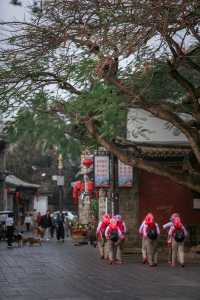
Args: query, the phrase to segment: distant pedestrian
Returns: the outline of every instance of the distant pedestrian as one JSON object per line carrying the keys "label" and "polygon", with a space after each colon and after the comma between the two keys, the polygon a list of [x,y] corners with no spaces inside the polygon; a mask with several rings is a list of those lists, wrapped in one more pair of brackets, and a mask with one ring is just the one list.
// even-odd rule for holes
{"label": "distant pedestrian", "polygon": [[9,213],[5,221],[6,230],[7,242],[8,247],[12,247],[12,244],[14,240],[14,233],[15,229],[14,224],[14,219],[13,214]]}
{"label": "distant pedestrian", "polygon": [[70,235],[70,223],[68,217],[65,217],[64,221],[64,225],[66,234],[66,237],[69,237]]}
{"label": "distant pedestrian", "polygon": [[96,233],[97,239],[97,243],[101,259],[106,259],[108,258],[107,243],[105,233],[106,229],[110,222],[110,218],[109,214],[104,214],[101,221],[99,223],[97,227]]}
{"label": "distant pedestrian", "polygon": [[41,221],[42,217],[40,212],[38,212],[36,216],[36,220],[37,226],[41,226]]}
{"label": "distant pedestrian", "polygon": [[26,214],[24,222],[26,227],[26,231],[29,232],[31,227],[32,221],[31,215],[30,214]]}
{"label": "distant pedestrian", "polygon": [[168,242],[171,246],[172,250],[172,267],[175,267],[176,263],[177,258],[182,267],[184,267],[185,262],[184,261],[184,242],[187,235],[187,231],[181,221],[180,217],[176,216],[173,220],[173,221],[168,234]]}
{"label": "distant pedestrian", "polygon": [[53,213],[50,214],[51,219],[50,234],[52,240],[54,238],[54,234],[56,230],[56,228],[55,219]]}
{"label": "distant pedestrian", "polygon": [[87,233],[88,237],[88,241],[92,247],[93,246],[96,247],[97,245],[97,239],[96,235],[97,225],[97,221],[95,217],[93,216],[92,215],[91,222],[89,222],[88,227]]}
{"label": "distant pedestrian", "polygon": [[158,224],[154,222],[154,217],[152,213],[148,213],[145,218],[144,222],[142,223],[140,227],[139,232],[142,236],[142,249],[143,259],[143,263],[148,262],[150,266],[157,266],[158,260],[157,241],[160,231]]}
{"label": "distant pedestrian", "polygon": [[56,235],[57,241],[62,240],[62,242],[64,242],[65,236],[64,221],[64,215],[60,212],[59,212],[56,217],[55,221]]}
{"label": "distant pedestrian", "polygon": [[49,240],[51,236],[50,235],[50,230],[52,223],[50,212],[51,211],[47,211],[47,213],[41,217],[40,223],[42,228],[44,231],[44,237],[47,241]]}

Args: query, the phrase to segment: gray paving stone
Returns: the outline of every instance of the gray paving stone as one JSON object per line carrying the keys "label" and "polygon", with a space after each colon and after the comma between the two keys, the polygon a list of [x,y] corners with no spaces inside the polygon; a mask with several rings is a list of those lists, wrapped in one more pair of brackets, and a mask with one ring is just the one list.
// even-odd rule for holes
{"label": "gray paving stone", "polygon": [[200,286],[199,282],[200,272],[200,264],[187,264],[185,270],[179,267],[172,269],[166,263],[162,263],[156,268],[150,268],[141,264],[138,257],[139,256],[125,257],[126,263],[122,265],[109,265],[104,261],[100,260],[96,249],[89,246],[74,247],[69,239],[66,243],[60,244],[55,241],[51,241],[42,245],[42,247],[27,247],[7,249],[6,244],[1,241],[0,246],[0,300],[66,300],[70,299],[75,300],[158,300],[173,300],[177,299],[184,300],[200,300]]}

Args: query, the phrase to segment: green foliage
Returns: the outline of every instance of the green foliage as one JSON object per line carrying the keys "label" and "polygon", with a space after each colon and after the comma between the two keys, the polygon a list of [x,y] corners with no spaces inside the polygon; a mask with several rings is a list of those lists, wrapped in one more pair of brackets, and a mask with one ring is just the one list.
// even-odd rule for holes
{"label": "green foliage", "polygon": [[185,92],[181,86],[174,80],[170,76],[169,68],[167,64],[161,61],[158,61],[153,64],[148,64],[143,68],[135,74],[134,83],[148,101],[158,102],[163,101],[168,101],[177,102],[183,95],[184,97]]}
{"label": "green foliage", "polygon": [[66,105],[66,113],[78,113],[80,117],[83,117],[89,115],[94,117],[97,121],[101,134],[109,138],[113,138],[117,135],[122,134],[126,123],[126,111],[125,102],[122,96],[118,94],[116,88],[110,85],[106,85],[100,82],[95,84],[90,91],[84,93],[80,96],[72,99]]}
{"label": "green foliage", "polygon": [[32,100],[31,106],[24,108],[20,109],[15,117],[13,121],[8,121],[6,126],[5,131],[8,137],[8,141],[11,143],[16,143],[20,141],[24,141],[24,143],[30,143],[35,145],[39,148],[44,152],[51,148],[55,148],[66,157],[68,154],[72,158],[77,158],[80,153],[80,142],[69,135],[66,136],[67,131],[69,126],[67,124],[66,120],[62,119],[59,115],[55,114],[48,113],[54,99],[53,97],[49,97],[43,93],[38,93]]}

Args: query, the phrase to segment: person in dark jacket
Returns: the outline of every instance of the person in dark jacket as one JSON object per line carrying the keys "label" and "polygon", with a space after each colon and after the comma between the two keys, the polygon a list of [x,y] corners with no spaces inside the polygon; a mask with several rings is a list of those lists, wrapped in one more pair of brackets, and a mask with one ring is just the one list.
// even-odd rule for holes
{"label": "person in dark jacket", "polygon": [[64,243],[65,235],[64,222],[64,218],[63,214],[59,212],[57,215],[57,216],[55,220],[56,232],[56,236],[58,242],[61,239]]}
{"label": "person in dark jacket", "polygon": [[50,239],[50,229],[52,225],[52,221],[50,213],[50,211],[47,211],[47,213],[41,217],[41,221],[40,222],[41,226],[44,230],[44,236],[47,241]]}
{"label": "person in dark jacket", "polygon": [[14,240],[14,229],[15,231],[14,222],[14,218],[12,214],[8,214],[8,215],[5,222],[6,228],[7,242],[8,248],[13,246],[12,245],[12,244]]}

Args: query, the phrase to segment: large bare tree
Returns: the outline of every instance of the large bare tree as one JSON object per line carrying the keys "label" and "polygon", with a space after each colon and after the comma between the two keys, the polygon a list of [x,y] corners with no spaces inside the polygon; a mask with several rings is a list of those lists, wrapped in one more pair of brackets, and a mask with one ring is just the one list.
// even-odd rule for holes
{"label": "large bare tree", "polygon": [[[47,0],[42,11],[29,22],[21,22],[1,23],[5,38],[1,42],[0,60],[1,64],[0,81],[1,109],[6,111],[19,105],[28,105],[31,94],[50,85],[63,90],[67,94],[52,105],[49,111],[63,114],[85,125],[88,131],[98,142],[124,162],[134,167],[167,177],[196,191],[200,192],[200,138],[199,130],[200,124],[200,82],[199,78],[200,68],[200,5],[198,0],[156,0],[137,0],[133,1],[107,0],[91,0],[86,1],[76,0]],[[108,119],[104,118],[109,105],[124,111],[129,108],[136,107],[141,108],[164,120],[169,122],[179,129],[187,138],[196,161],[196,168],[188,168],[186,172],[175,170],[157,163],[151,163],[120,150],[105,133],[110,127],[105,126]],[[168,81],[180,88],[181,92],[178,96],[173,93],[168,98],[163,92],[158,99],[152,98],[150,91],[150,86],[138,86],[138,75],[152,69],[159,64],[164,64]],[[179,113],[187,113],[191,118],[182,119]],[[98,92],[100,86],[104,93]],[[114,115],[109,115],[114,122]]]}

